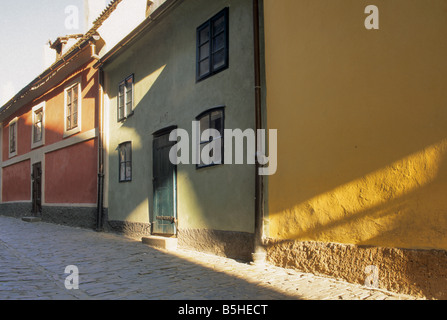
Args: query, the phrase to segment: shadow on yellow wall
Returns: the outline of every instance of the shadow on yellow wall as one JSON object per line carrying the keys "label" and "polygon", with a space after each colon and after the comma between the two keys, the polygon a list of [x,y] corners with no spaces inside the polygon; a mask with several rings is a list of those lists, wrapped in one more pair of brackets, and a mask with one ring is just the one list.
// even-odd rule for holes
{"label": "shadow on yellow wall", "polygon": [[308,240],[382,246],[439,249],[447,249],[447,239],[443,236],[447,222],[447,215],[440,209],[447,208],[447,198],[445,194],[445,184],[440,177],[444,177],[446,173],[445,153],[447,152],[447,138],[439,142],[390,165],[316,196],[278,213],[272,212],[270,218],[275,222],[270,229],[270,236],[274,238]]}
{"label": "shadow on yellow wall", "polygon": [[268,179],[268,237],[281,240],[305,240],[409,248],[447,249],[447,241],[443,235],[447,233],[447,165],[445,157],[447,141],[447,88],[444,81],[447,71],[447,44],[442,40],[447,29],[445,23],[446,1],[433,0],[429,5],[424,1],[389,1],[377,0],[374,4],[380,9],[380,30],[366,30],[364,26],[366,1],[347,0],[323,1],[303,1],[283,0],[280,6],[270,0],[265,2],[265,34],[268,129],[278,129],[278,173]]}

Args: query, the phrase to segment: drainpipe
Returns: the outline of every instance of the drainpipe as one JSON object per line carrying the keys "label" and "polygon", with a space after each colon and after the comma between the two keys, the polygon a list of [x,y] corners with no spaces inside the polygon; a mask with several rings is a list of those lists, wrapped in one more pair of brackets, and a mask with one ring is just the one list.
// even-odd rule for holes
{"label": "drainpipe", "polygon": [[[256,132],[263,128],[262,121],[261,96],[261,65],[260,42],[259,0],[253,0],[253,19],[254,41],[254,58],[255,80],[255,118]],[[263,219],[264,211],[263,176],[259,175],[260,164],[256,159],[255,186],[255,225],[253,261],[261,263],[265,260],[265,252],[263,248],[262,238],[263,236]],[[256,138],[256,150],[258,153],[258,142]]]}
{"label": "drainpipe", "polygon": [[99,129],[98,138],[98,193],[97,214],[97,218],[96,231],[100,232],[103,231],[103,218],[104,186],[104,156],[103,133],[103,123],[104,119],[103,112],[103,97],[104,77],[102,67],[98,71],[98,82],[99,86],[98,93],[98,99],[99,103],[98,110],[99,115],[98,124]]}
{"label": "drainpipe", "polygon": [[[98,108],[98,161],[97,196],[97,201],[96,232],[103,232],[103,215],[104,209],[103,210],[104,195],[104,159],[103,128],[103,111],[104,107],[103,106],[104,78],[103,69],[99,68],[97,77],[98,87],[98,94],[97,98]],[[101,37],[97,34],[92,36],[93,41],[90,42],[91,52],[91,56],[93,59],[100,60],[100,57],[97,55],[95,41],[98,41]]]}

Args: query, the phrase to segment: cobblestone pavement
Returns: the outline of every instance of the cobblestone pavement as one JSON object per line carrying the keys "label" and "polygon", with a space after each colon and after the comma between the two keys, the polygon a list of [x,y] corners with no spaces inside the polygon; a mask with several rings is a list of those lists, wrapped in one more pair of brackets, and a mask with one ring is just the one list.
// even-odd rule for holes
{"label": "cobblestone pavement", "polygon": [[[0,300],[293,300],[316,300],[329,299],[362,300],[415,299],[412,297],[394,294],[379,290],[370,290],[365,287],[267,265],[254,265],[216,256],[183,250],[171,252],[156,249],[124,236],[44,223],[28,223],[17,219],[0,216]],[[71,273],[64,273],[69,265],[75,265],[79,271],[79,290],[67,290],[64,283]]]}

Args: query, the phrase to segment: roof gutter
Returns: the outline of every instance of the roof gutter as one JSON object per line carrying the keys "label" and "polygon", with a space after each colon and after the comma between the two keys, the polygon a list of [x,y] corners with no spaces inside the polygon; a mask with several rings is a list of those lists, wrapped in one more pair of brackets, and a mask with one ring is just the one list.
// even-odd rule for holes
{"label": "roof gutter", "polygon": [[104,215],[104,192],[105,194],[104,185],[105,174],[104,163],[104,146],[105,142],[104,127],[104,76],[103,71],[101,68],[98,73],[98,78],[99,88],[97,93],[99,117],[99,126],[98,149],[98,190],[97,206],[96,227],[96,231],[101,233],[104,229],[103,223]]}

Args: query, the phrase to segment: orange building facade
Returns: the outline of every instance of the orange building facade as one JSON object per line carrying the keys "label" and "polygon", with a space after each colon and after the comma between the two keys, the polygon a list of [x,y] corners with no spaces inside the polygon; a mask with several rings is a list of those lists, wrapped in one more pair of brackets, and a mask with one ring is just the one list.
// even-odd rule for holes
{"label": "orange building facade", "polygon": [[41,218],[46,221],[92,228],[96,222],[98,186],[99,84],[99,72],[92,67],[95,62],[95,45],[89,38],[79,40],[79,46],[71,50],[25,88],[0,110],[1,132],[1,205],[2,213],[11,216],[32,216]]}

